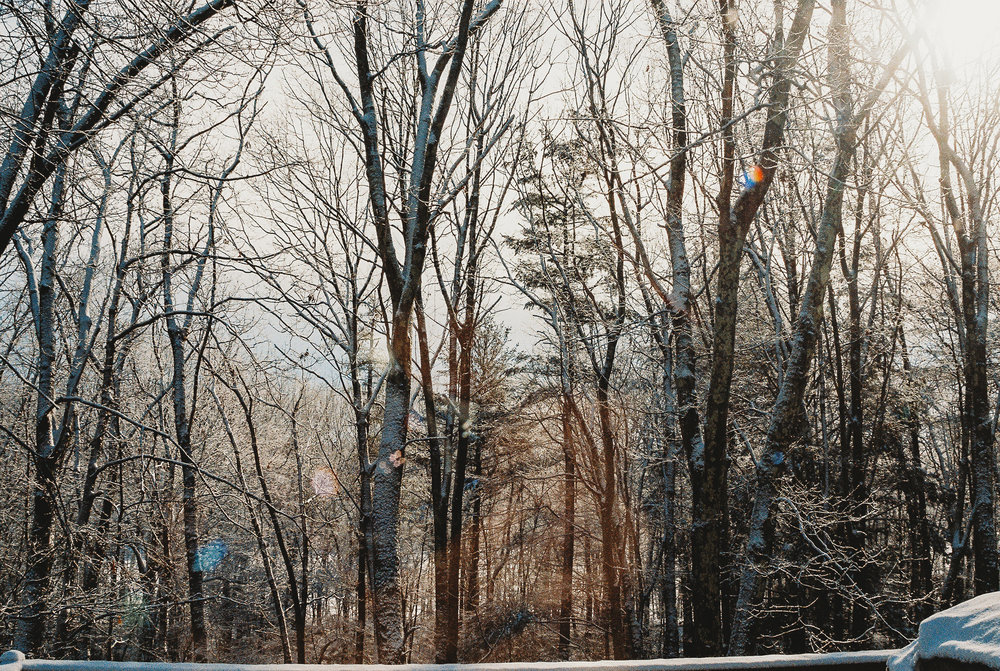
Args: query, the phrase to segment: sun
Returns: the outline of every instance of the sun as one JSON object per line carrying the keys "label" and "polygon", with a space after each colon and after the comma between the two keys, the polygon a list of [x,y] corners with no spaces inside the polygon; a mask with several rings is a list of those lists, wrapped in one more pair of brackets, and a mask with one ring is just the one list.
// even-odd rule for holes
{"label": "sun", "polygon": [[918,12],[919,20],[939,55],[945,59],[948,66],[960,74],[965,70],[983,68],[1000,61],[1000,41],[997,36],[1000,25],[1000,0],[922,0]]}

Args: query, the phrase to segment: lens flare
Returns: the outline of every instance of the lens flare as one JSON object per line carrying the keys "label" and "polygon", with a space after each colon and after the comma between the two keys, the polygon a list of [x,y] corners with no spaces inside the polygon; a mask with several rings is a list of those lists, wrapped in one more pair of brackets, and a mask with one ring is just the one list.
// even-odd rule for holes
{"label": "lens flare", "polygon": [[320,497],[333,497],[339,492],[338,482],[336,476],[330,468],[326,467],[322,467],[315,470],[310,481],[316,495]]}
{"label": "lens flare", "polygon": [[214,570],[229,552],[226,543],[220,539],[214,539],[199,548],[196,553],[193,570],[201,572],[208,573]]}
{"label": "lens flare", "polygon": [[123,612],[118,618],[117,623],[129,630],[133,630],[149,622],[148,609],[148,604],[143,592],[140,590],[130,590],[123,595],[120,602],[120,606]]}
{"label": "lens flare", "polygon": [[742,179],[743,185],[745,188],[750,189],[757,185],[763,180],[764,174],[762,168],[758,165],[754,165],[745,172]]}
{"label": "lens flare", "polygon": [[391,454],[389,458],[393,466],[397,468],[401,467],[405,463],[406,459],[401,450],[397,450]]}

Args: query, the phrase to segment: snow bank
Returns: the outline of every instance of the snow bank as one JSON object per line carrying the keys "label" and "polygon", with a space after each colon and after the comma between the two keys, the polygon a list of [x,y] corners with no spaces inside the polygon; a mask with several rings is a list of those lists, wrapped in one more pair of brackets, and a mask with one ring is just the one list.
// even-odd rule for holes
{"label": "snow bank", "polygon": [[1000,591],[982,595],[929,617],[920,624],[918,638],[888,661],[889,671],[913,671],[918,659],[945,658],[967,663],[977,663],[1000,671]]}

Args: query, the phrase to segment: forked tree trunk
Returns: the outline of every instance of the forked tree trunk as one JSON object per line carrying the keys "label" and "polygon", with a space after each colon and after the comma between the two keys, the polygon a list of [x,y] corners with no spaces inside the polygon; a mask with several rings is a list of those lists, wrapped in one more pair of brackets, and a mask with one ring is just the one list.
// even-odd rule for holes
{"label": "forked tree trunk", "polygon": [[[689,656],[720,654],[723,648],[722,593],[722,554],[728,538],[728,420],[734,363],[740,265],[746,236],[772,182],[778,166],[778,152],[783,142],[793,66],[797,61],[810,25],[815,0],[800,0],[788,34],[775,58],[775,79],[770,92],[763,140],[758,157],[761,179],[746,189],[733,205],[732,201],[735,161],[735,138],[732,126],[736,75],[736,6],[731,0],[720,0],[720,13],[724,42],[724,66],[721,125],[723,141],[722,163],[723,169],[717,203],[719,214],[719,253],[711,368],[704,426],[704,451],[690,457],[692,485],[692,516],[691,549],[696,598],[692,607],[694,615]],[[781,32],[784,28],[778,24],[774,30]]]}
{"label": "forked tree trunk", "polygon": [[[399,203],[405,240],[402,261],[397,255],[386,187],[386,177],[380,148],[379,109],[374,83],[376,76],[369,49],[369,2],[358,0],[353,17],[354,51],[359,91],[358,99],[351,98],[351,106],[362,136],[368,196],[377,236],[377,246],[390,295],[391,323],[388,346],[390,361],[386,380],[382,436],[373,474],[372,509],[372,590],[376,644],[380,663],[397,664],[404,661],[402,596],[399,581],[398,536],[400,492],[410,413],[411,316],[420,286],[433,210],[432,192],[440,142],[458,84],[469,39],[500,6],[500,0],[491,0],[474,16],[474,1],[464,0],[454,37],[446,42],[434,67],[428,70],[424,45],[418,44],[417,57],[421,88],[405,202]],[[422,33],[423,12],[418,15]],[[316,45],[326,52],[320,39]]]}
{"label": "forked tree trunk", "polygon": [[850,91],[849,55],[845,0],[834,0],[830,32],[830,76],[837,122],[834,134],[836,152],[821,216],[817,229],[812,268],[802,296],[789,356],[771,417],[764,448],[756,465],[756,486],[738,598],[729,646],[729,654],[739,655],[751,652],[753,637],[753,609],[761,602],[774,550],[774,507],[778,495],[779,479],[786,468],[789,449],[799,437],[803,419],[801,409],[811,363],[820,329],[837,234],[841,230],[843,195],[857,146],[857,130],[900,63],[906,51],[899,50],[858,114],[854,113]]}

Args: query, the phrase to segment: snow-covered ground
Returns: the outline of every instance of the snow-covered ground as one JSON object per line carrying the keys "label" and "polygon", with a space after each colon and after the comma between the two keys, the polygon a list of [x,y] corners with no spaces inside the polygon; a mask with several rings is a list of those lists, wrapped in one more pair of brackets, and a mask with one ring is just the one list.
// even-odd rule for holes
{"label": "snow-covered ground", "polygon": [[946,658],[964,662],[982,664],[990,668],[1000,670],[1000,591],[982,595],[929,617],[920,624],[918,638],[889,661],[889,671],[912,671],[918,659]]}

